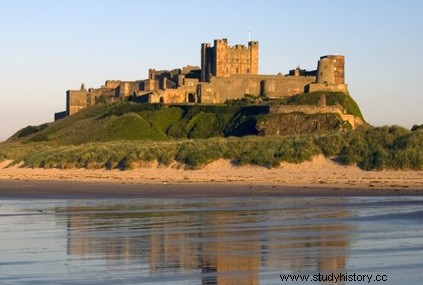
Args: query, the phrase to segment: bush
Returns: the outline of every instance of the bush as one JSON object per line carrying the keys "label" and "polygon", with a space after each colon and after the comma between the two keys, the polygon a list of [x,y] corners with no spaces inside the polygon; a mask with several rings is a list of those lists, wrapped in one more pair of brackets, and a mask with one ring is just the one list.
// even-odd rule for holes
{"label": "bush", "polygon": [[139,113],[142,117],[150,123],[152,127],[164,133],[167,133],[168,129],[174,124],[178,122],[183,118],[183,112],[180,108],[174,107],[164,109],[155,111],[144,111]]}
{"label": "bush", "polygon": [[177,122],[171,126],[169,128],[167,131],[167,135],[171,137],[172,138],[178,139],[187,138],[188,135],[186,130],[185,129],[185,125],[186,125],[188,121],[187,119],[180,120],[182,121]]}
{"label": "bush", "polygon": [[343,148],[347,146],[347,141],[344,134],[337,132],[338,133],[324,134],[316,137],[315,139],[315,143],[326,157],[332,157],[338,155],[343,149]]}
{"label": "bush", "polygon": [[192,128],[190,129],[189,134],[189,138],[196,139],[201,138],[205,139],[213,136],[214,125],[216,121],[216,115],[215,115],[211,113],[198,113],[200,114],[196,115],[196,119]]}
{"label": "bush", "polygon": [[17,135],[18,138],[25,137],[32,134],[39,132],[47,128],[48,126],[48,124],[43,124],[39,126],[31,126],[31,125],[24,128],[19,131]]}
{"label": "bush", "polygon": [[319,92],[313,92],[311,93],[304,93],[295,95],[288,98],[286,102],[289,105],[317,105],[322,95],[326,94],[325,93]]}
{"label": "bush", "polygon": [[242,98],[240,99],[229,99],[225,100],[224,104],[230,106],[244,106],[251,105],[253,101],[249,98]]}
{"label": "bush", "polygon": [[412,127],[411,131],[414,131],[423,130],[423,124],[421,125],[413,125],[413,127]]}
{"label": "bush", "polygon": [[357,164],[365,170],[398,169],[422,169],[423,147],[423,134],[419,132],[411,132],[401,127],[395,126],[387,127],[372,128],[368,127],[360,128],[355,131],[348,133],[347,138],[347,144],[340,153],[339,160],[347,164]]}
{"label": "bush", "polygon": [[178,152],[175,157],[175,160],[184,163],[190,167],[194,168],[198,168],[200,166],[205,165],[221,157],[221,153],[215,150],[212,151],[208,149],[206,141],[200,140],[201,141],[190,142],[186,142],[181,144]]}

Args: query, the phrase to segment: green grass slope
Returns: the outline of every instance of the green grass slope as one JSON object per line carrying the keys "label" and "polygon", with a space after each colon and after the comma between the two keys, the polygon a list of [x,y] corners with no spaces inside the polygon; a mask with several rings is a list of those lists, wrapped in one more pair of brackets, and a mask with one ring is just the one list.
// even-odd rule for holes
{"label": "green grass slope", "polygon": [[[362,117],[359,108],[350,97],[342,93],[322,92],[313,93],[297,95],[284,100],[264,102],[260,104],[244,104],[246,100],[240,100],[241,104],[231,102],[225,105],[183,105],[141,104],[125,101],[108,104],[102,104],[85,109],[73,115],[58,121],[38,126],[29,126],[19,131],[8,140],[10,141],[26,143],[41,142],[51,142],[58,145],[71,144],[82,144],[92,142],[102,142],[124,140],[142,140],[159,141],[177,139],[204,139],[214,137],[219,137],[255,135],[274,135],[305,134],[331,130],[338,130],[343,131],[349,129],[337,114],[326,114],[306,115],[301,113],[295,114],[269,114],[269,106],[273,104],[304,105],[317,105],[321,97],[325,95],[328,106],[338,104],[344,106],[349,113]],[[267,130],[263,131],[265,125]]]}

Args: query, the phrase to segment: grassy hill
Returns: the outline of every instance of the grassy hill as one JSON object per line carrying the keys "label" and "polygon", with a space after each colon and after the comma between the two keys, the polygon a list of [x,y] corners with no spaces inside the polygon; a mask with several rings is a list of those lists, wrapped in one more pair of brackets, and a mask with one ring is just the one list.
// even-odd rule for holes
{"label": "grassy hill", "polygon": [[[230,102],[224,105],[180,105],[140,104],[129,102],[122,102],[95,106],[56,122],[23,128],[6,141],[0,144],[0,161],[11,160],[15,163],[23,162],[26,167],[63,168],[81,167],[90,168],[111,168],[130,169],[151,161],[156,161],[163,165],[168,165],[176,160],[190,168],[198,168],[220,158],[229,159],[236,165],[253,164],[269,167],[276,167],[283,161],[297,163],[309,160],[315,155],[322,154],[328,157],[334,157],[342,164],[356,164],[366,170],[379,169],[423,169],[423,133],[420,126],[416,126],[414,132],[397,126],[376,128],[366,125],[352,131],[336,114],[273,114],[268,112],[272,105],[288,104],[316,105],[322,97],[322,92],[294,96],[288,99],[272,101],[256,104],[255,99],[247,98]],[[352,98],[340,93],[324,93],[327,105],[340,105],[349,113],[362,118],[359,108]],[[267,121],[279,124],[283,133],[278,136],[267,136],[260,132],[260,125]]]}
{"label": "grassy hill", "polygon": [[246,100],[237,100],[225,105],[181,105],[141,104],[125,101],[116,103],[93,106],[62,120],[38,126],[29,126],[19,131],[8,140],[26,143],[49,141],[60,145],[67,144],[77,144],[123,140],[143,140],[160,141],[172,139],[202,139],[214,137],[243,136],[249,135],[266,134],[260,132],[261,127],[268,121],[283,126],[281,135],[314,133],[319,131],[344,130],[352,128],[336,114],[316,114],[312,115],[298,114],[269,114],[269,106],[277,104],[296,105],[316,105],[320,97],[325,94],[328,106],[338,104],[344,107],[350,113],[362,118],[359,108],[350,96],[340,93],[323,93],[319,92],[294,96],[286,100],[271,101],[258,104],[251,104]]}

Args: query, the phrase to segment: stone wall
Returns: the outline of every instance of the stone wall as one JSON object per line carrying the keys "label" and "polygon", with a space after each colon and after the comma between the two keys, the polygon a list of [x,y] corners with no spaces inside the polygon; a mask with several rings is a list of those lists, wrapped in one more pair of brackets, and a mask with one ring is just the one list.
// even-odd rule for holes
{"label": "stone wall", "polygon": [[228,100],[243,98],[246,94],[257,96],[261,95],[270,98],[280,98],[294,95],[299,93],[303,93],[309,84],[315,81],[315,76],[293,76],[271,75],[238,75],[224,78],[214,77],[210,78],[210,83],[202,83],[199,87],[199,92],[198,92],[201,103],[222,103]]}
{"label": "stone wall", "polygon": [[121,81],[122,80],[107,80],[105,83],[105,85],[101,87],[109,88],[114,89],[115,89],[120,85]]}
{"label": "stone wall", "polygon": [[[116,96],[116,89],[114,89],[106,87],[102,87],[97,89],[93,88],[90,88],[88,93],[87,94],[87,107],[92,106],[97,104],[99,100],[105,101],[109,101],[111,97],[112,98]],[[102,100],[98,98],[103,97]]]}
{"label": "stone wall", "polygon": [[313,83],[308,86],[308,88],[307,92],[325,91],[334,92],[342,92],[349,95],[348,86],[347,84],[323,84]]}
{"label": "stone wall", "polygon": [[136,92],[140,90],[140,81],[123,81],[125,82],[121,82],[117,88],[116,97],[120,97],[121,98],[136,94]]}
{"label": "stone wall", "polygon": [[66,93],[66,112],[68,116],[74,114],[87,107],[87,96],[88,92],[86,90],[80,89],[82,90],[68,90]]}
{"label": "stone wall", "polygon": [[57,121],[66,117],[67,116],[67,112],[65,111],[61,111],[63,112],[58,112],[54,113],[54,121]]}

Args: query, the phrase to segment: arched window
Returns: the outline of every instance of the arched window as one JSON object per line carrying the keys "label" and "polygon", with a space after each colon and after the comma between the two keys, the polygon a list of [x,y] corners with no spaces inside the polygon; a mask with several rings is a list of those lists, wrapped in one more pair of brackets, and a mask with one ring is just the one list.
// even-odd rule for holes
{"label": "arched window", "polygon": [[161,103],[163,104],[164,102],[164,98],[162,97],[161,96],[159,100],[160,102]]}

